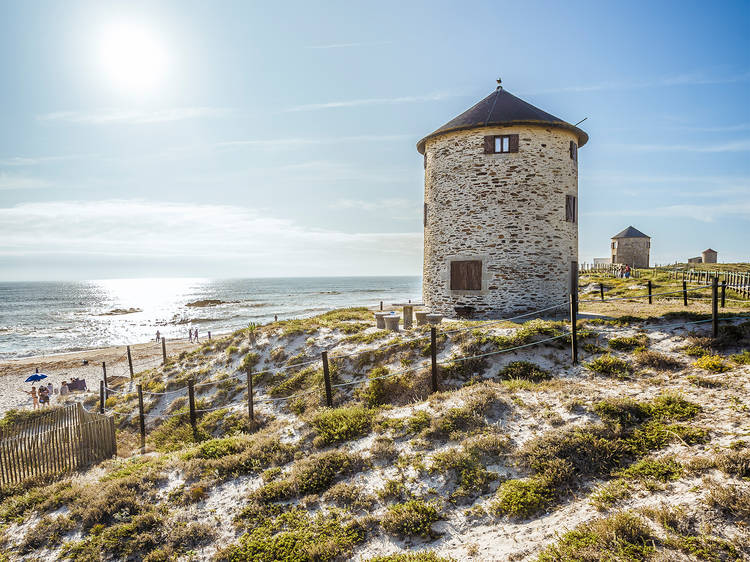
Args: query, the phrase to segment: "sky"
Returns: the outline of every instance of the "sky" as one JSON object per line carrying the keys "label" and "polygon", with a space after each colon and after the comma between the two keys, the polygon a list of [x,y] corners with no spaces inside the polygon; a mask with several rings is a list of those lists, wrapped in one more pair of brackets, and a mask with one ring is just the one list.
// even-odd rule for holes
{"label": "sky", "polygon": [[0,1],[0,281],[176,276],[235,277],[422,274],[423,163],[415,142],[492,92],[499,76],[508,91],[571,123],[582,122],[591,139],[579,152],[579,262],[609,256],[609,238],[631,224],[652,237],[652,265],[683,261],[711,246],[723,262],[750,261],[750,3],[746,2],[420,2],[200,2]]}

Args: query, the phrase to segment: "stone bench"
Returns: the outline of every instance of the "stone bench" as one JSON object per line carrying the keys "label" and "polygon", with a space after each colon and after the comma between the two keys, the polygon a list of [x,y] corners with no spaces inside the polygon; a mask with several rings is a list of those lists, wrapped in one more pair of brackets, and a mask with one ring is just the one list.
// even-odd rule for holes
{"label": "stone bench", "polygon": [[390,331],[397,332],[399,331],[399,326],[400,316],[396,315],[388,315],[384,316],[385,328]]}
{"label": "stone bench", "polygon": [[427,322],[427,318],[428,312],[426,311],[417,311],[415,312],[416,320],[416,326],[418,327],[426,324]]}
{"label": "stone bench", "polygon": [[431,325],[438,325],[441,323],[443,316],[442,314],[428,313],[426,316],[427,323]]}
{"label": "stone bench", "polygon": [[377,312],[375,313],[376,325],[377,329],[385,329],[385,325],[384,318],[389,315],[391,314],[387,312]]}

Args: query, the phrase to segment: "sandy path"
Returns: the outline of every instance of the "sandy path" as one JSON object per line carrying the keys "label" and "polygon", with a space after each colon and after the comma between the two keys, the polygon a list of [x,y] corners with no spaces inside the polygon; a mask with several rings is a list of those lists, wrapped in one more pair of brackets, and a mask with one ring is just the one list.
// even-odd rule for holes
{"label": "sandy path", "polygon": [[[130,377],[125,346],[109,347],[54,355],[38,356],[0,362],[0,416],[8,410],[16,408],[32,408],[31,398],[23,390],[31,389],[31,383],[24,383],[25,379],[37,369],[48,376],[43,383],[51,382],[57,390],[63,380],[70,381],[71,377],[85,379],[89,391],[98,393],[99,383],[102,377],[102,362],[106,363],[108,377]],[[162,356],[161,343],[153,342],[131,345],[131,350],[134,372],[138,372],[161,364]],[[167,356],[175,355],[185,350],[190,350],[200,345],[183,340],[167,340]],[[73,399],[82,399],[85,393],[74,393]],[[60,399],[59,395],[53,398],[52,404],[58,404]]]}

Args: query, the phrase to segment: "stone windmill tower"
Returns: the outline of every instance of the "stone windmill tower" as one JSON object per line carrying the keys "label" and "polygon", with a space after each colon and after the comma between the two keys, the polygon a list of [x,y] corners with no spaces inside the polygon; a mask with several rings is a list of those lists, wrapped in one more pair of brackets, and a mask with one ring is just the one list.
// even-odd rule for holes
{"label": "stone windmill tower", "polygon": [[578,261],[578,208],[577,204],[578,150],[589,138],[584,131],[512,95],[499,86],[492,94],[418,142],[417,148],[425,159],[423,300],[431,310],[452,316],[465,313],[477,318],[493,318],[528,310],[536,310],[567,301],[571,284],[571,262]]}

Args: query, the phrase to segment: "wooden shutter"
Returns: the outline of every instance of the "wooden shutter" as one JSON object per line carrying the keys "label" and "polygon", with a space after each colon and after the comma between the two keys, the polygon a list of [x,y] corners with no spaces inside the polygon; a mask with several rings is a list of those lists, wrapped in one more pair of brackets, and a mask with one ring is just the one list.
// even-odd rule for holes
{"label": "wooden shutter", "polygon": [[495,136],[489,135],[484,137],[484,154],[491,154],[495,153]]}
{"label": "wooden shutter", "polygon": [[575,161],[577,161],[577,146],[575,142],[574,141],[570,141],[570,157]]}
{"label": "wooden shutter", "polygon": [[576,196],[566,195],[566,206],[565,204],[566,212],[566,221],[571,222],[576,222]]}
{"label": "wooden shutter", "polygon": [[508,135],[509,141],[509,152],[512,153],[517,153],[519,150],[519,135],[517,134],[511,134],[513,135]]}
{"label": "wooden shutter", "polygon": [[451,261],[450,282],[450,290],[473,290],[477,291],[481,290],[482,284],[482,260],[461,260],[461,261]]}

